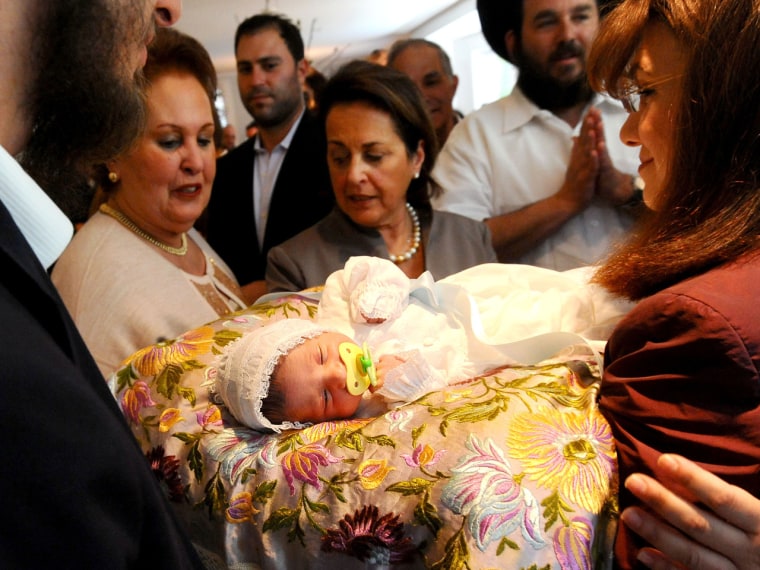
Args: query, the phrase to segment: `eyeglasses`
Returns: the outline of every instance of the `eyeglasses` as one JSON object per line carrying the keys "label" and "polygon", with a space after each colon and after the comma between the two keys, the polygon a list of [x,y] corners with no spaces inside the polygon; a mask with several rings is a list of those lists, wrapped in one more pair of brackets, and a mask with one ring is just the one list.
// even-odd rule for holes
{"label": "eyeglasses", "polygon": [[637,88],[622,94],[621,99],[620,99],[625,109],[629,114],[638,112],[640,108],[642,93],[642,91]]}
{"label": "eyeglasses", "polygon": [[632,82],[622,94],[620,99],[625,109],[628,113],[634,113],[640,111],[642,97],[646,97],[654,93],[654,87],[658,86],[677,78],[681,77],[681,75],[674,75],[656,81],[647,83],[645,87],[639,86]]}

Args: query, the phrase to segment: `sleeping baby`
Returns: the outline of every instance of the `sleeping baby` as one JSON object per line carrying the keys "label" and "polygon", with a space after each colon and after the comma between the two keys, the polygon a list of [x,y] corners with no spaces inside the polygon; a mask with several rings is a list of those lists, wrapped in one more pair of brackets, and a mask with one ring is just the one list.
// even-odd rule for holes
{"label": "sleeping baby", "polygon": [[[435,283],[428,272],[417,279],[409,279],[393,262],[377,258],[353,257],[326,281],[315,322],[290,318],[254,329],[229,346],[219,360],[215,391],[236,419],[254,429],[279,432],[323,421],[351,418],[370,400],[381,400],[383,405],[414,400],[423,394],[472,377],[509,362],[531,364],[552,356],[567,345],[593,340],[628,308],[590,294],[585,280],[538,268],[494,264],[473,269]],[[509,293],[492,291],[493,282],[509,288]],[[483,278],[480,272],[486,270],[491,277]]]}

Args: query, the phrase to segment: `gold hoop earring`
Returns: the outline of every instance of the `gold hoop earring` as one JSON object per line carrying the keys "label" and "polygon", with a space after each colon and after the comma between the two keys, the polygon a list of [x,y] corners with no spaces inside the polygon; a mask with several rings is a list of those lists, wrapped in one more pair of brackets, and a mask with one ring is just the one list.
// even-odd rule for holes
{"label": "gold hoop earring", "polygon": [[114,184],[118,182],[119,180],[119,176],[116,172],[109,171],[108,176],[109,181]]}

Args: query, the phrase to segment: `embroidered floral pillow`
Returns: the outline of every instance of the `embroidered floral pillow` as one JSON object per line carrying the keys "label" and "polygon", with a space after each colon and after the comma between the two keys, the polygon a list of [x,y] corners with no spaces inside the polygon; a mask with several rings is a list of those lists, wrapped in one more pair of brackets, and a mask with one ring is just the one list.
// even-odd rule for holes
{"label": "embroidered floral pillow", "polygon": [[257,306],[134,354],[112,380],[117,399],[170,498],[190,526],[194,541],[224,556],[229,564],[266,568],[364,568],[367,561],[413,568],[591,568],[608,562],[610,536],[614,536],[615,456],[610,429],[595,407],[597,361],[579,346],[537,366],[504,368],[462,384],[432,393],[376,418],[326,423],[279,435],[264,435],[239,425],[226,411],[209,400],[208,387],[215,377],[214,358],[225,345],[251,329],[279,318],[313,318],[317,302],[298,295]]}

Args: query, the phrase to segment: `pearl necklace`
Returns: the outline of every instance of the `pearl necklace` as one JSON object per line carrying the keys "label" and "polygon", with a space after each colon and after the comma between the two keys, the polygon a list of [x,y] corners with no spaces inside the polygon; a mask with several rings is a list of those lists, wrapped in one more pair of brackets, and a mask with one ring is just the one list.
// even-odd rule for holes
{"label": "pearl necklace", "polygon": [[181,234],[181,247],[175,247],[168,245],[156,239],[137,226],[134,222],[121,212],[114,209],[104,203],[98,208],[101,212],[112,217],[134,233],[145,240],[159,248],[173,255],[180,256],[187,255],[188,247],[186,232]]}
{"label": "pearl necklace", "polygon": [[421,243],[421,233],[419,219],[417,213],[413,207],[408,202],[405,204],[411,218],[413,226],[412,233],[412,246],[404,253],[399,255],[389,254],[389,259],[393,262],[397,264],[410,260],[417,252]]}

